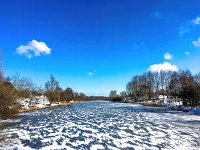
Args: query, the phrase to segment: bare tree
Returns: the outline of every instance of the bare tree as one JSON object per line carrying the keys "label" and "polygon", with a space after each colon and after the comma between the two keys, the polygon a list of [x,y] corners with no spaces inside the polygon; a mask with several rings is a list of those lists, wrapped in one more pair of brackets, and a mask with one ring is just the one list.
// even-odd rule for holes
{"label": "bare tree", "polygon": [[146,75],[144,74],[142,75],[140,75],[138,79],[139,87],[139,94],[141,99],[144,100],[147,98],[146,82]]}
{"label": "bare tree", "polygon": [[185,70],[187,71],[181,71],[180,74],[180,83],[181,85],[180,96],[183,100],[183,105],[186,105],[193,106],[197,105],[199,100],[198,97],[199,89],[198,84],[199,83],[195,82],[195,78],[194,77],[189,70]]}
{"label": "bare tree", "polygon": [[153,73],[154,81],[154,95],[155,99],[159,100],[158,99],[159,97],[159,92],[160,88],[159,90],[160,86],[159,73],[160,72],[155,72]]}
{"label": "bare tree", "polygon": [[140,89],[140,85],[139,81],[140,83],[139,78],[141,77],[137,75],[133,77],[131,81],[127,84],[126,88],[128,95],[132,98],[130,99],[135,99],[136,100],[141,96]]}
{"label": "bare tree", "polygon": [[67,101],[68,102],[74,99],[74,93],[72,89],[68,87],[68,88],[61,93],[61,100],[63,101]]}
{"label": "bare tree", "polygon": [[160,73],[160,94],[164,96],[165,95],[166,85],[166,71],[161,70]]}
{"label": "bare tree", "polygon": [[74,94],[74,99],[78,99],[79,95],[79,93],[77,92],[72,93]]}
{"label": "bare tree", "polygon": [[148,100],[151,100],[153,96],[154,92],[154,87],[155,83],[154,78],[154,74],[153,73],[149,71],[149,72],[146,73],[146,81],[147,95]]}
{"label": "bare tree", "polygon": [[81,100],[85,100],[87,96],[82,92],[79,93],[79,97]]}
{"label": "bare tree", "polygon": [[55,102],[60,100],[60,95],[61,89],[59,85],[59,84],[58,80],[57,82],[54,76],[52,74],[50,77],[50,80],[45,83],[45,94],[50,102],[50,106],[52,103],[53,102]]}
{"label": "bare tree", "polygon": [[117,97],[117,91],[115,90],[110,91],[110,95],[109,93],[110,98],[114,98]]}
{"label": "bare tree", "polygon": [[180,89],[181,87],[179,77],[179,73],[175,72],[174,71],[171,75],[171,77],[169,83],[169,94],[173,97],[177,98],[179,95]]}
{"label": "bare tree", "polygon": [[30,100],[34,99],[35,96],[36,86],[31,80],[31,79],[23,77],[21,77],[17,72],[11,79],[11,80],[18,92],[18,97],[21,98],[30,98]]}
{"label": "bare tree", "polygon": [[125,98],[126,96],[127,95],[125,91],[121,91],[123,92],[120,92],[120,97]]}
{"label": "bare tree", "polygon": [[194,76],[195,82],[199,85],[200,85],[200,72]]}

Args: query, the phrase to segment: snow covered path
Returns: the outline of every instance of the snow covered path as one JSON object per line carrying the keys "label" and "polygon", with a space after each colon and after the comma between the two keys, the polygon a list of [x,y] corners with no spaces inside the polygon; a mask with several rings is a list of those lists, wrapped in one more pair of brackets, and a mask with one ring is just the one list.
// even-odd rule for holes
{"label": "snow covered path", "polygon": [[144,107],[137,105],[98,101],[92,101],[88,102],[83,102],[57,108],[33,111],[33,112],[24,113],[20,116],[21,120],[12,124],[8,127],[0,129],[0,135],[4,136],[6,140],[0,140],[0,149],[68,149],[89,149],[93,150],[98,149],[183,149],[200,149],[200,116],[194,115],[187,113],[172,111],[168,111],[164,108],[156,108]]}

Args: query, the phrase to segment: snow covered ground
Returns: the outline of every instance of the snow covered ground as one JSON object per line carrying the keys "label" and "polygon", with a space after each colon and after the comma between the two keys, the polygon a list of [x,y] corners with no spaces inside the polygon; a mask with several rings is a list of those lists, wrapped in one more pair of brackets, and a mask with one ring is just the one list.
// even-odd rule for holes
{"label": "snow covered ground", "polygon": [[181,110],[188,111],[196,115],[200,115],[200,107],[188,107],[182,106],[183,104],[181,99],[168,99],[167,96],[164,96],[160,95],[159,98],[159,100],[153,101],[148,101],[148,103],[155,103],[159,104],[161,101],[163,105],[169,108],[171,107],[172,109],[177,110]]}
{"label": "snow covered ground", "polygon": [[22,108],[26,109],[30,109],[30,107],[41,108],[45,107],[45,106],[50,104],[50,103],[46,97],[44,96],[38,96],[34,97],[31,101],[31,99],[20,99],[16,100],[22,105]]}
{"label": "snow covered ground", "polygon": [[42,149],[46,150],[51,149],[89,149],[93,150],[98,149],[163,149],[200,149],[200,116],[190,114],[192,113],[186,112],[170,111],[165,108],[144,107],[140,105],[134,105],[123,103],[118,103],[98,101],[92,101],[88,102],[83,102],[57,108],[40,110],[30,112],[26,113],[22,113],[18,121],[7,127],[0,129],[0,133],[6,140],[0,140],[0,149]]}

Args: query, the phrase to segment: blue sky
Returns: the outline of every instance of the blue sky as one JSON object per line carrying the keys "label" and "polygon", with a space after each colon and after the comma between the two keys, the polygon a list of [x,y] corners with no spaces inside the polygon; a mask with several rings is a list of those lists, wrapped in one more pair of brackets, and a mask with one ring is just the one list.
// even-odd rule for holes
{"label": "blue sky", "polygon": [[60,83],[63,88],[71,87],[76,91],[82,91],[89,95],[104,95],[108,94],[110,90],[115,89],[120,92],[125,89],[126,83],[136,74],[140,74],[150,69],[158,70],[163,67],[169,69],[190,69],[192,73],[196,73],[200,71],[200,19],[199,0],[122,0],[53,0],[49,1],[45,0],[8,0],[0,2],[0,48],[3,54],[3,67],[5,75],[11,75],[17,72],[23,76],[31,78],[35,83],[44,85],[52,73]]}

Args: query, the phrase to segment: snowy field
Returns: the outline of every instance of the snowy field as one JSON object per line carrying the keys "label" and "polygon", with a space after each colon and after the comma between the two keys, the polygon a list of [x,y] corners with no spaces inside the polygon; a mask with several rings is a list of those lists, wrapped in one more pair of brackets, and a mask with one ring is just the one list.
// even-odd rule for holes
{"label": "snowy field", "polygon": [[118,103],[98,101],[92,101],[88,102],[83,102],[57,108],[47,109],[24,113],[16,120],[10,121],[9,126],[0,128],[0,137],[5,137],[0,139],[0,149],[42,149],[46,150],[53,149],[79,149],[77,150],[86,149],[94,150],[99,149],[110,149],[114,150],[121,149],[177,149],[181,150],[190,149],[194,150],[200,149],[200,116],[182,112],[173,111],[169,111],[164,108],[159,108],[145,107],[138,105],[134,105],[122,103]]}

